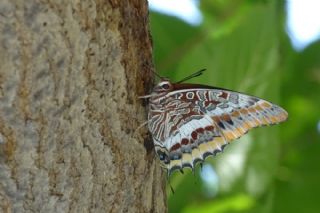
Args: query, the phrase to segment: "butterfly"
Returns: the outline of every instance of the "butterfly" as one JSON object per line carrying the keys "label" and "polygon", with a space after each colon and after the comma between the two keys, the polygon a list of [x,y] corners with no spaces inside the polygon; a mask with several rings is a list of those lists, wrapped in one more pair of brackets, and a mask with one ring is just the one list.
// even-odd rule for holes
{"label": "butterfly", "polygon": [[222,151],[226,145],[247,133],[250,129],[261,126],[276,124],[285,121],[289,114],[282,108],[268,101],[249,95],[221,88],[204,85],[181,83],[203,73],[204,69],[189,76],[178,82],[173,83],[168,79],[161,77],[161,81],[154,87],[152,93],[143,98],[149,98],[148,128],[152,135],[156,153],[160,160],[162,166],[167,169],[168,177],[174,170],[179,170],[183,173],[183,168],[188,167],[194,170],[197,163],[202,162],[209,156],[213,156]]}

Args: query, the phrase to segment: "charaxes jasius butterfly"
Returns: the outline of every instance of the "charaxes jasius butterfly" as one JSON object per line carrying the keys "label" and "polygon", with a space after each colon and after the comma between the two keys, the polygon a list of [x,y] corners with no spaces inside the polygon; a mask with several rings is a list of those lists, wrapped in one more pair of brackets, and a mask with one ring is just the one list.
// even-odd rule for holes
{"label": "charaxes jasius butterfly", "polygon": [[156,152],[162,164],[167,170],[169,175],[175,170],[181,170],[186,167],[190,167],[193,170],[197,162],[203,162],[206,157],[213,155],[213,156],[222,151],[225,145],[247,133],[251,129],[259,126],[275,124],[285,121],[288,115],[286,111],[280,107],[272,103],[262,99],[241,93],[225,89],[202,85],[181,83],[186,80],[201,75],[204,70],[201,70],[176,83],[172,83],[168,79],[160,77],[161,81],[155,86],[151,94],[143,97],[149,99],[148,128],[152,135]]}

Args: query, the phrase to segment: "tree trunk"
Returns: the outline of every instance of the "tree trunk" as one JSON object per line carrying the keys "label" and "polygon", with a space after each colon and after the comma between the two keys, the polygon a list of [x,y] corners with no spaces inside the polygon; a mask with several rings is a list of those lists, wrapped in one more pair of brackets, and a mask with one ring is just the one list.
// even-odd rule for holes
{"label": "tree trunk", "polygon": [[77,1],[3,0],[0,5],[0,212],[166,212],[165,183],[162,170],[155,159],[151,139],[141,136],[146,130],[135,132],[136,128],[146,119],[145,107],[137,96],[146,94],[151,87],[152,77],[152,50],[148,27],[148,10],[146,1],[98,0]]}

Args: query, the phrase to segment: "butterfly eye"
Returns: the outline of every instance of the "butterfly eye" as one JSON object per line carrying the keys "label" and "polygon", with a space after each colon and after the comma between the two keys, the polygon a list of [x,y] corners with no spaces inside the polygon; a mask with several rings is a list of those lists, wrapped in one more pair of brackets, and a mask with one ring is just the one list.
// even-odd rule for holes
{"label": "butterfly eye", "polygon": [[161,86],[163,87],[161,88],[165,89],[169,89],[170,88],[169,84],[165,84]]}

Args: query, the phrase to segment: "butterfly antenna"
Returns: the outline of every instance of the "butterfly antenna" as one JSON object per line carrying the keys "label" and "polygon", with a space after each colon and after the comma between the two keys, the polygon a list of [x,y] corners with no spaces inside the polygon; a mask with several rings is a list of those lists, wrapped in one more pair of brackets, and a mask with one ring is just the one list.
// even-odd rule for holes
{"label": "butterfly antenna", "polygon": [[186,81],[195,77],[197,77],[203,74],[203,72],[207,69],[202,69],[194,73],[189,76],[188,76],[177,82],[175,83],[182,83],[182,82]]}

